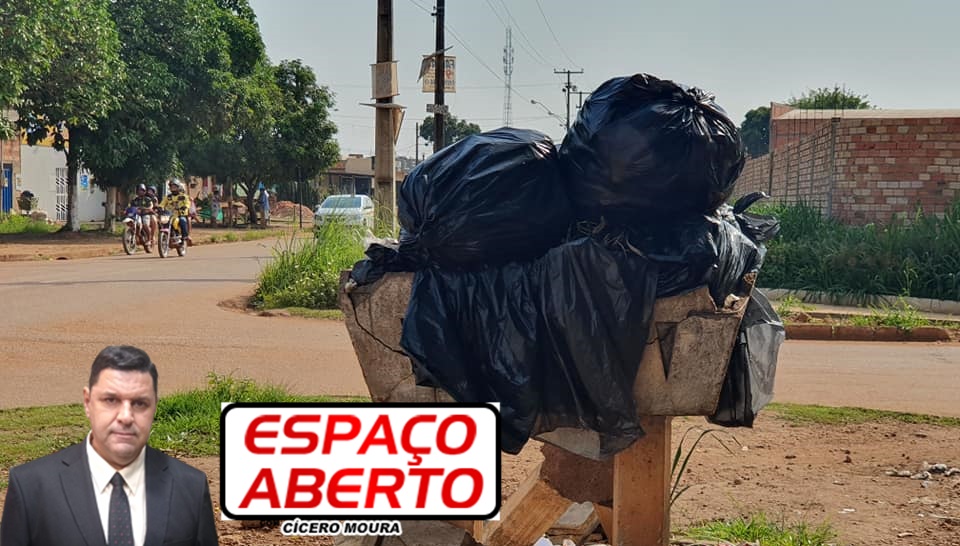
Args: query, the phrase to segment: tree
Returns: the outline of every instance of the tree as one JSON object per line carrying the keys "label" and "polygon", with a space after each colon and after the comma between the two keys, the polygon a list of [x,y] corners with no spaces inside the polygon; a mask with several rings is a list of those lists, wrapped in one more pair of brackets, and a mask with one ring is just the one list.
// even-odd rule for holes
{"label": "tree", "polygon": [[248,55],[263,56],[263,45],[255,21],[247,19],[249,14],[237,15],[233,7],[222,7],[213,0],[115,0],[110,6],[122,41],[121,57],[130,76],[123,85],[123,105],[101,122],[98,129],[92,136],[85,160],[100,186],[108,189],[107,226],[113,223],[115,188],[129,187],[141,181],[161,185],[165,179],[182,174],[177,155],[183,143],[198,131],[224,131],[229,125],[229,106],[236,91],[236,78],[250,74]]}
{"label": "tree", "polygon": [[808,91],[799,98],[794,97],[787,101],[789,105],[799,109],[834,109],[838,110],[849,109],[868,109],[873,107],[868,101],[866,95],[859,95],[835,85],[833,88],[824,87]]}
{"label": "tree", "polygon": [[[19,116],[18,125],[24,130],[31,146],[53,135],[55,149],[66,153],[68,184],[68,205],[66,229],[79,231],[79,220],[77,216],[76,183],[86,141],[97,128],[99,120],[105,117],[119,105],[117,85],[125,80],[124,66],[119,57],[120,44],[115,26],[108,11],[109,0],[54,0],[49,6],[56,19],[56,26],[47,29],[56,34],[56,47],[43,49],[53,53],[48,62],[37,69],[22,72],[22,94],[15,100]],[[42,2],[50,0],[28,0]]]}
{"label": "tree", "polygon": [[[59,54],[60,46],[56,39],[54,19],[57,3],[40,0],[26,1],[19,2],[0,1],[0,67],[0,112],[8,108],[14,107],[25,89],[26,82],[35,81],[38,75],[50,69],[51,62]],[[0,115],[0,139],[9,139],[15,136],[14,126],[4,116]]]}
{"label": "tree", "polygon": [[[464,121],[451,114],[444,115],[444,147],[452,144],[470,135],[481,133],[481,128],[476,124]],[[431,144],[434,142],[434,116],[427,116],[421,125],[420,130],[420,136],[426,140]]]}
{"label": "tree", "polygon": [[744,145],[748,153],[752,157],[757,157],[767,153],[769,146],[769,131],[770,111],[769,107],[764,106],[756,108],[747,112],[745,118],[740,127],[741,135]]}
{"label": "tree", "polygon": [[[864,109],[875,108],[869,102],[866,95],[859,95],[836,85],[832,88],[824,87],[808,91],[798,98],[793,96],[786,104],[799,109],[831,109],[835,110],[854,109]],[[769,151],[769,128],[771,111],[769,107],[763,106],[748,111],[740,127],[741,135],[745,146],[750,156],[755,157],[765,154]]]}

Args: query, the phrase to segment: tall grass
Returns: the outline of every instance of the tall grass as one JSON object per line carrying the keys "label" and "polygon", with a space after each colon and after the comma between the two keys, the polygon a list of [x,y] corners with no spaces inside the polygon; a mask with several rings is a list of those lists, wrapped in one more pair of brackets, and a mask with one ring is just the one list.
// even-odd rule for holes
{"label": "tall grass", "polygon": [[768,243],[768,252],[759,279],[760,285],[766,287],[813,290],[858,297],[865,299],[872,295],[909,296],[960,301],[960,200],[941,217],[919,213],[907,221],[896,219],[885,225],[846,226],[835,220],[822,218],[817,208],[805,204],[757,207],[758,211],[779,217],[782,224],[781,236]]}
{"label": "tall grass", "polygon": [[837,534],[828,524],[822,524],[814,527],[805,523],[788,524],[784,522],[771,521],[765,514],[759,513],[730,520],[710,522],[685,530],[683,534],[690,538],[728,541],[739,543],[744,542],[757,543],[766,546],[835,546]]}
{"label": "tall grass", "polygon": [[303,307],[313,309],[336,309],[340,274],[342,270],[351,268],[355,263],[363,258],[363,240],[361,231],[337,221],[328,221],[317,227],[314,239],[305,241],[291,237],[283,242],[281,247],[275,253],[275,260],[266,266],[261,274],[254,299],[256,305],[266,308],[291,307]]}
{"label": "tall grass", "polygon": [[19,234],[23,233],[34,234],[45,234],[53,232],[60,228],[57,226],[48,224],[44,221],[35,221],[26,216],[15,214],[0,213],[0,234]]}

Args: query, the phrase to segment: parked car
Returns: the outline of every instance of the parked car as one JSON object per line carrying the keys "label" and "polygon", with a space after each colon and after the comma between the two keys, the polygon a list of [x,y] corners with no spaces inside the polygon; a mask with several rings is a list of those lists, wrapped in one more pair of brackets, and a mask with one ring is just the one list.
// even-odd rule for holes
{"label": "parked car", "polygon": [[315,225],[321,225],[326,221],[335,218],[342,220],[347,225],[361,226],[367,229],[374,229],[374,204],[372,199],[365,195],[333,195],[327,197],[321,204],[317,205],[314,214]]}

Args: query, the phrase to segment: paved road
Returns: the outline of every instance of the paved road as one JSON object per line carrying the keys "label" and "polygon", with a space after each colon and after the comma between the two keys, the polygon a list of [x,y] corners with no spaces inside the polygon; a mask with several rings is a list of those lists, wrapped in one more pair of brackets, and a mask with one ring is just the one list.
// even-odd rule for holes
{"label": "paved road", "polygon": [[[294,318],[261,318],[218,307],[217,303],[251,292],[260,266],[271,258],[272,241],[196,246],[184,259],[137,255],[69,261],[0,263],[0,408],[77,402],[92,358],[106,344],[129,343],[144,347],[160,365],[162,393],[203,385],[208,372],[229,373],[287,385],[296,393],[367,394],[351,344],[342,323]],[[789,340],[782,349],[775,395],[778,401],[867,407],[960,416],[960,344],[807,342]]]}

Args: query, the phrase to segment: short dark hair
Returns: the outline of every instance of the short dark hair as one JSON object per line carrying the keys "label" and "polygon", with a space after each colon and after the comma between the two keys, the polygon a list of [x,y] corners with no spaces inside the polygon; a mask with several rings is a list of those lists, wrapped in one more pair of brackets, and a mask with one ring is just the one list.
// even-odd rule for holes
{"label": "short dark hair", "polygon": [[155,365],[145,351],[136,347],[125,345],[118,346],[108,346],[99,353],[92,364],[88,386],[91,390],[98,380],[101,371],[107,368],[122,371],[131,371],[149,373],[153,381],[155,396],[158,391],[158,372]]}

